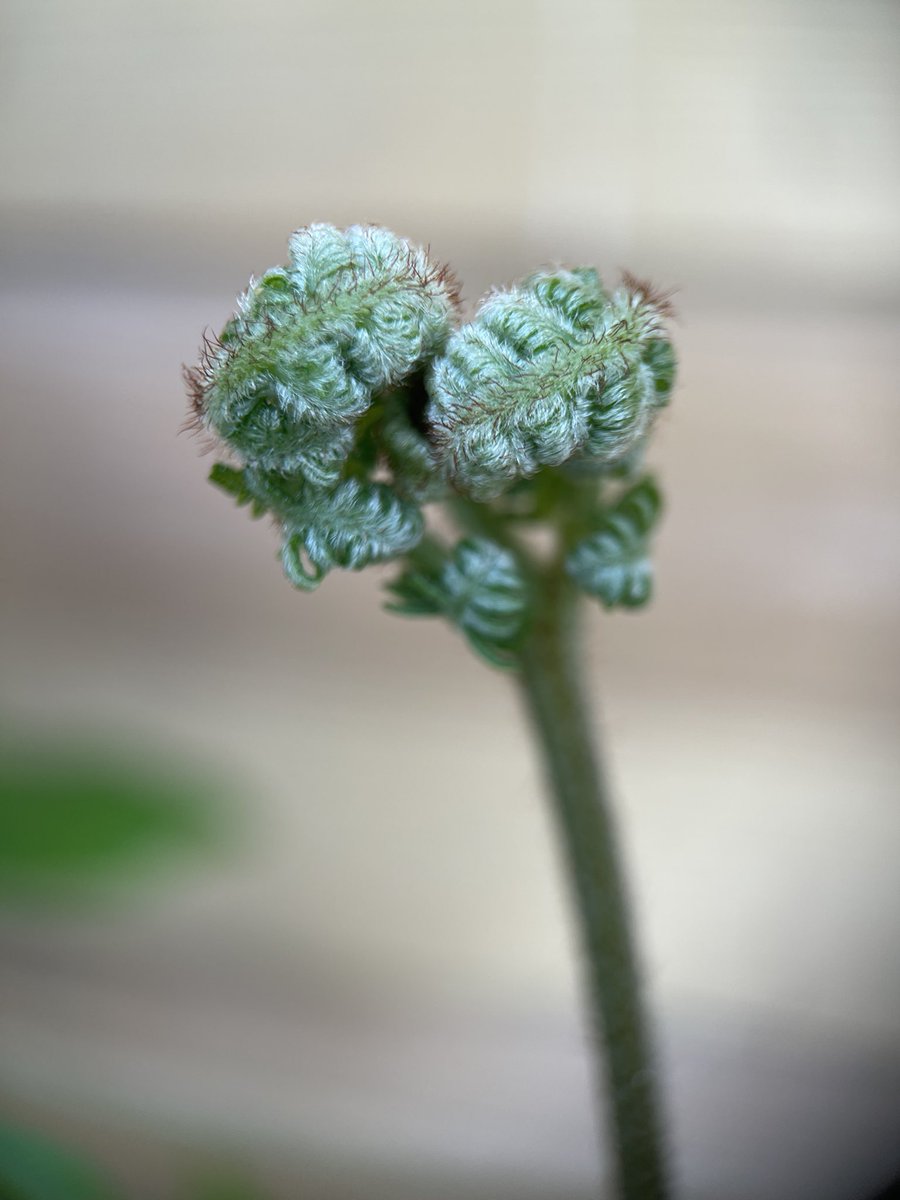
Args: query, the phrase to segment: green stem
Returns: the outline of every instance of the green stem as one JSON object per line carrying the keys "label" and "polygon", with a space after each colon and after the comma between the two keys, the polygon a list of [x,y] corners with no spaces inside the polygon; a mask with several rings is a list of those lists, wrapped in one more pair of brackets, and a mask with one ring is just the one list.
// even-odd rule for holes
{"label": "green stem", "polygon": [[540,606],[522,652],[522,686],[526,705],[540,744],[579,920],[590,1012],[597,1052],[598,1090],[608,1110],[618,1196],[623,1200],[661,1200],[668,1195],[660,1115],[624,885],[606,787],[595,756],[589,720],[578,671],[577,596],[558,561],[534,578]]}

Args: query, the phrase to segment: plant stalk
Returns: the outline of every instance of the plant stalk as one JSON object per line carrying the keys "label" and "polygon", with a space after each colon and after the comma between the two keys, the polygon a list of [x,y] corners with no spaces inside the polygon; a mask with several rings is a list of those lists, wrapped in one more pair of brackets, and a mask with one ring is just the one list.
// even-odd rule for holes
{"label": "plant stalk", "polygon": [[539,743],[578,919],[586,990],[596,1054],[598,1094],[608,1113],[607,1143],[611,1151],[615,1193],[622,1200],[662,1200],[670,1194],[667,1182],[660,1108],[642,999],[624,881],[607,790],[597,758],[579,670],[577,595],[558,560],[537,575],[538,611],[522,652],[521,690]]}

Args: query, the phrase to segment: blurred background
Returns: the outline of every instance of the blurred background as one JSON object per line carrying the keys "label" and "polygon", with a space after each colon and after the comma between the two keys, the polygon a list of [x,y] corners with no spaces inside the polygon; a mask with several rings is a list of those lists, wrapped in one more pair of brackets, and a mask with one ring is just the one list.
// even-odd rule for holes
{"label": "blurred background", "polygon": [[699,1200],[866,1199],[900,1170],[900,1023],[898,747],[900,160],[900,8],[890,0],[452,0],[256,0],[7,0],[0,15],[2,407],[2,807],[7,850],[0,853],[0,1117],[87,1160],[135,1200],[203,1195],[341,1200],[578,1200],[596,1195],[605,1168],[594,1142],[587,1051],[565,895],[535,763],[510,681],[480,665],[448,628],[396,620],[381,610],[383,572],[331,576],[315,596],[296,595],[281,577],[274,536],[208,486],[199,444],[184,434],[181,363],[193,363],[204,328],[219,329],[249,276],[285,259],[288,232],[313,220],[384,223],[453,264],[470,304],[488,287],[553,260],[629,269],[677,292],[680,387],[654,443],[670,506],[657,551],[657,601],[641,617],[592,615],[589,653],[636,900],[682,1196]]}

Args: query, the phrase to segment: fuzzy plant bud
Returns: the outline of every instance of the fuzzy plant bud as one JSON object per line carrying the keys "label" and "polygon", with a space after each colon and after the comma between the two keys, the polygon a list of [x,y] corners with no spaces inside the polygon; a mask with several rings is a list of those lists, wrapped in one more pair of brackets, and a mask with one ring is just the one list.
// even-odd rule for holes
{"label": "fuzzy plant bud", "polygon": [[215,468],[212,479],[237,499],[275,517],[284,533],[283,561],[287,575],[298,587],[312,587],[334,566],[355,569],[401,555],[421,538],[424,523],[419,505],[447,487],[415,418],[425,405],[421,375],[427,362],[443,349],[456,318],[457,291],[447,270],[432,263],[425,251],[383,228],[354,226],[344,231],[319,223],[300,230],[291,237],[289,264],[266,271],[239,299],[237,311],[216,339],[207,339],[199,365],[187,373],[196,426],[221,440],[241,466]]}
{"label": "fuzzy plant bud", "polygon": [[207,342],[200,364],[188,375],[199,422],[229,446],[245,462],[265,469],[300,473],[314,483],[336,482],[353,446],[353,425],[370,407],[376,394],[403,381],[445,345],[455,316],[456,290],[446,271],[430,263],[426,252],[382,228],[355,226],[343,231],[320,223],[297,231],[290,240],[290,263],[266,272],[239,299],[238,310],[217,338]]}
{"label": "fuzzy plant bud", "polygon": [[[253,280],[219,337],[207,339],[199,364],[187,373],[195,425],[225,447],[230,461],[216,464],[210,480],[257,516],[269,515],[281,530],[284,573],[296,587],[311,591],[329,571],[403,559],[401,573],[390,585],[393,610],[411,615],[440,615],[455,625],[482,656],[499,665],[515,664],[533,612],[534,573],[518,531],[545,524],[561,537],[562,558],[571,583],[609,607],[639,607],[653,589],[649,546],[662,501],[651,477],[640,477],[644,444],[656,413],[670,399],[676,364],[664,322],[670,314],[666,298],[629,276],[608,293],[593,268],[544,270],[486,298],[469,323],[458,326],[456,287],[446,269],[432,264],[426,251],[382,228],[315,224],[291,236],[289,262]],[[424,505],[447,500],[449,513],[468,536],[451,549],[427,532]]]}
{"label": "fuzzy plant bud", "polygon": [[499,495],[520,479],[534,475],[542,468],[577,461],[610,467],[628,456],[642,440],[658,408],[666,402],[674,381],[675,361],[663,322],[669,311],[665,299],[631,278],[608,295],[593,268],[536,272],[518,286],[491,294],[471,321],[453,333],[444,353],[433,362],[429,379],[431,401],[426,416],[441,457],[458,490],[482,501]]}

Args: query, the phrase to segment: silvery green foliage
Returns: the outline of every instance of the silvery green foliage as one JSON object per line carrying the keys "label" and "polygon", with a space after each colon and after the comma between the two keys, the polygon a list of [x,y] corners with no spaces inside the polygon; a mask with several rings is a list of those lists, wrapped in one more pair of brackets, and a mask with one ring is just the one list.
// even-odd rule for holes
{"label": "silvery green foliage", "polygon": [[197,424],[222,439],[243,466],[236,477],[232,468],[215,468],[212,481],[277,517],[284,534],[283,562],[289,578],[299,587],[311,588],[334,566],[354,569],[403,554],[420,538],[425,525],[418,505],[447,489],[427,441],[412,421],[414,377],[445,344],[455,316],[456,289],[447,271],[429,262],[426,252],[384,229],[355,226],[343,232],[321,223],[300,230],[291,237],[288,266],[270,269],[241,296],[237,312],[217,338],[207,340],[199,365],[187,373]]}
{"label": "silvery green foliage", "polygon": [[674,380],[674,357],[665,332],[666,301],[630,278],[609,296],[592,268],[538,272],[514,288],[490,295],[472,321],[452,334],[444,353],[432,362],[429,383],[432,401],[425,415],[447,469],[460,491],[482,501],[499,495],[516,480],[579,457],[609,466],[627,456],[643,438],[657,409],[666,402]]}
{"label": "silvery green foliage", "polygon": [[[306,589],[314,588],[326,572],[335,567],[359,569],[370,564],[395,558],[413,549],[424,533],[424,519],[419,507],[397,495],[387,484],[376,482],[362,483],[355,479],[347,479],[326,495],[315,494],[304,497],[284,517],[284,541],[282,559],[286,575],[296,586]],[[304,562],[304,553],[311,566],[311,571]]]}
{"label": "silvery green foliage", "polygon": [[233,496],[239,504],[248,504],[254,517],[269,512],[277,518],[283,533],[282,561],[287,578],[302,590],[312,590],[332,568],[359,569],[373,563],[392,559],[413,549],[424,533],[424,519],[418,505],[402,497],[386,484],[350,478],[329,489],[317,488],[299,478],[249,467],[239,469],[218,464],[211,473],[211,481]]}
{"label": "silvery green foliage", "polygon": [[393,611],[407,615],[443,615],[462,631],[476,651],[495,665],[513,665],[514,649],[526,627],[528,615],[528,588],[517,560],[511,551],[485,538],[466,538],[457,545],[450,556],[433,545],[388,586],[394,597],[388,607]]}
{"label": "silvery green foliage", "polygon": [[646,477],[630,489],[603,516],[597,528],[574,547],[567,558],[566,567],[569,574],[586,593],[598,597],[607,608],[618,606],[637,607],[646,604],[652,595],[653,571],[649,555],[649,537],[658,521],[662,508],[662,496],[652,478]]}
{"label": "silvery green foliage", "polygon": [[432,264],[424,251],[384,229],[356,226],[343,231],[321,223],[297,231],[290,240],[290,262],[268,271],[240,297],[237,311],[217,339],[208,341],[200,363],[190,376],[199,421],[231,447],[242,460],[265,469],[300,473],[315,483],[336,482],[351,451],[353,423],[369,409],[377,393],[399,383],[444,346],[455,315],[456,291],[446,271]]}
{"label": "silvery green foliage", "polygon": [[[470,323],[454,331],[457,292],[446,270],[432,265],[425,252],[384,229],[355,226],[344,231],[320,223],[298,231],[290,240],[290,261],[253,281],[220,336],[206,341],[200,364],[188,374],[197,425],[225,444],[234,463],[214,466],[210,479],[256,516],[271,515],[281,530],[283,570],[296,586],[309,591],[333,568],[354,569],[407,556],[406,570],[390,585],[396,612],[445,615],[492,663],[514,664],[542,567],[530,557],[529,529],[552,529],[571,578],[609,606],[645,603],[653,583],[646,544],[661,503],[653,482],[645,478],[609,507],[605,493],[637,480],[653,419],[673,388],[676,361],[665,328],[667,300],[630,277],[609,294],[592,268],[545,270],[487,298]],[[449,552],[426,535],[422,505],[447,498],[463,530],[491,534],[467,538]]]}

